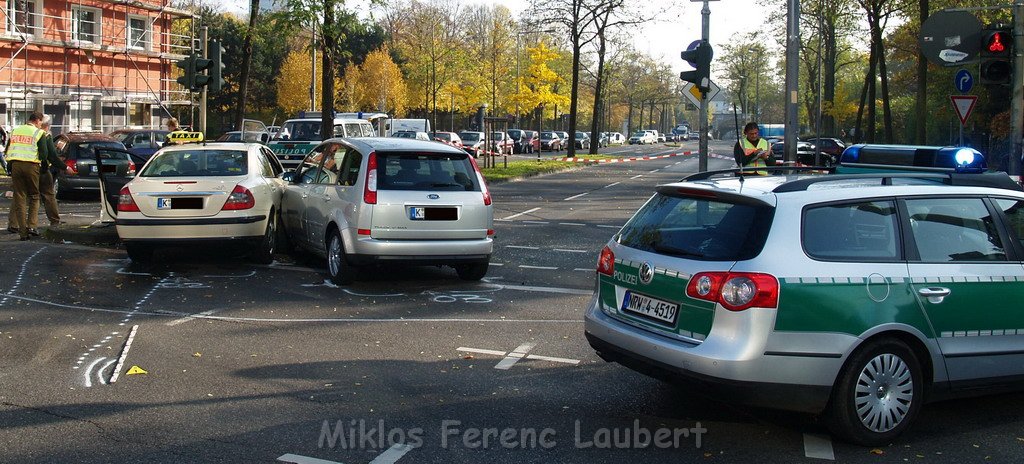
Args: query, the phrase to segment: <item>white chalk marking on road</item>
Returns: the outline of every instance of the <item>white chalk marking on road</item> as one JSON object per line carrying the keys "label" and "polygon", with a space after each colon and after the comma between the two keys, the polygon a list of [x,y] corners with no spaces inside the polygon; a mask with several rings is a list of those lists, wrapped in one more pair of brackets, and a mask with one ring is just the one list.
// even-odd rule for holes
{"label": "white chalk marking on road", "polygon": [[403,457],[406,454],[414,448],[410,445],[406,444],[394,444],[387,450],[369,463],[372,464],[393,464]]}
{"label": "white chalk marking on road", "polygon": [[[14,284],[7,293],[12,294],[20,287],[29,263],[40,253],[48,247],[44,246],[25,259],[25,260],[20,267],[20,270],[15,280]],[[9,298],[5,296],[0,302],[0,306],[5,305]]]}
{"label": "white chalk marking on road", "polygon": [[641,175],[637,175],[630,178],[631,180],[643,177],[643,174],[639,174]]}
{"label": "white chalk marking on road", "polygon": [[515,218],[521,216],[532,213],[542,208],[538,207],[526,211],[502,218],[502,220],[510,220]]}
{"label": "white chalk marking on road", "polygon": [[616,182],[611,184],[610,184],[603,187],[601,188],[609,188],[620,184],[622,182]]}
{"label": "white chalk marking on road", "polygon": [[525,356],[530,350],[536,346],[536,343],[528,342],[521,345],[511,352],[495,366],[495,369],[503,370],[507,370],[514,366],[517,362]]}
{"label": "white chalk marking on road", "polygon": [[166,323],[165,325],[170,326],[174,326],[196,319],[197,316],[208,316],[218,311],[216,310],[209,310],[207,311],[201,312],[195,315],[191,315],[174,320]]}
{"label": "white chalk marking on road", "polygon": [[829,460],[835,460],[832,443],[830,438],[826,436],[804,433],[804,440],[805,456],[811,458]]}
{"label": "white chalk marking on road", "polygon": [[541,249],[539,247],[527,246],[507,245],[504,247],[508,248],[523,249],[533,250],[537,250]]}
{"label": "white chalk marking on road", "polygon": [[581,362],[578,360],[570,359],[566,358],[552,357],[536,355],[529,355],[525,357],[527,359],[554,362],[577,365]]}
{"label": "white chalk marking on road", "polygon": [[568,226],[584,226],[587,224],[579,223],[559,223],[559,225]]}
{"label": "white chalk marking on road", "polygon": [[566,249],[564,249],[556,248],[552,250],[555,251],[560,252],[577,253],[589,253],[589,250]]}
{"label": "white chalk marking on road", "polygon": [[602,228],[621,229],[622,226],[608,225],[598,225],[595,227]]}
{"label": "white chalk marking on road", "polygon": [[116,359],[110,359],[107,363],[97,370],[97,376],[102,384],[108,384],[103,376],[103,372],[116,362]]}
{"label": "white chalk marking on road", "polygon": [[119,376],[119,373],[123,365],[138,329],[139,325],[134,325],[132,328],[114,371],[113,371],[110,383],[116,382]]}
{"label": "white chalk marking on road", "polygon": [[549,270],[556,270],[559,268],[557,267],[540,266],[522,265],[517,266],[522,269],[528,269]]}
{"label": "white chalk marking on road", "polygon": [[256,271],[250,271],[249,273],[238,275],[204,275],[201,277],[208,278],[246,278],[251,277],[256,275]]}
{"label": "white chalk marking on road", "polygon": [[117,273],[123,275],[148,276],[152,276],[152,274],[148,273],[131,272],[127,271],[123,267],[119,269],[118,269]]}
{"label": "white chalk marking on road", "polygon": [[465,347],[460,347],[456,349],[458,351],[476,353],[481,354],[485,354],[499,356],[505,356],[507,353],[503,351],[492,350],[471,348]]}
{"label": "white chalk marking on road", "polygon": [[548,224],[551,222],[547,221],[531,221],[525,220],[520,222],[527,224]]}
{"label": "white chalk marking on road", "polygon": [[85,380],[85,387],[89,388],[92,386],[91,379],[92,370],[101,362],[107,358],[105,357],[100,357],[88,365],[84,374]]}
{"label": "white chalk marking on road", "polygon": [[589,194],[589,192],[584,192],[586,193],[583,193],[568,197],[563,200],[563,201],[567,201],[571,200],[576,199]]}
{"label": "white chalk marking on road", "polygon": [[297,464],[343,464],[339,462],[325,460],[292,454],[286,454],[277,458],[278,461]]}

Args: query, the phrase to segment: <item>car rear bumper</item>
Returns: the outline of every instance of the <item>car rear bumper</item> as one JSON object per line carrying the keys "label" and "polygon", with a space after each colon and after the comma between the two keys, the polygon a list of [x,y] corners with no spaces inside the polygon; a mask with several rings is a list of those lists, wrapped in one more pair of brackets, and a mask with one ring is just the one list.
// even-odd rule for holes
{"label": "car rear bumper", "polygon": [[119,217],[116,222],[116,228],[121,241],[160,242],[200,239],[205,240],[223,239],[227,240],[261,238],[266,230],[267,215],[253,215],[249,216],[202,218],[129,218]]}
{"label": "car rear bumper", "polygon": [[385,261],[416,261],[425,264],[445,264],[451,262],[484,261],[488,259],[493,250],[493,239],[451,240],[397,240],[377,239],[361,236],[354,241],[350,259],[362,262]]}

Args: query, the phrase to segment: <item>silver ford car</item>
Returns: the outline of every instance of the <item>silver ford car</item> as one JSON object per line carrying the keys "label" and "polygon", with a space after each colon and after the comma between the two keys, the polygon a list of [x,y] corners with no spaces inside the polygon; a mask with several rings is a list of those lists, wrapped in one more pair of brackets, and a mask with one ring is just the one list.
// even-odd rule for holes
{"label": "silver ford car", "polygon": [[463,150],[442,144],[393,137],[389,138],[331,139],[319,144],[288,177],[290,181],[282,200],[282,216],[288,238],[292,244],[327,258],[330,278],[339,285],[349,284],[360,266],[384,262],[402,262],[417,265],[450,265],[464,280],[479,280],[486,275],[494,237],[491,197],[482,175],[472,157]]}

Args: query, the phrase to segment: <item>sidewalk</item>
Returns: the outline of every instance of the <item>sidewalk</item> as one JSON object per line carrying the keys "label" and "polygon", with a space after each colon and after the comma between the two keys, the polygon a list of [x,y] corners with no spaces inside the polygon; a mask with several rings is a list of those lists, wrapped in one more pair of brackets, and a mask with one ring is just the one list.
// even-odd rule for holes
{"label": "sidewalk", "polygon": [[[75,243],[87,245],[117,245],[119,241],[114,224],[98,224],[100,206],[98,201],[81,202],[68,202],[58,201],[62,223],[55,227],[48,226],[48,221],[42,208],[40,206],[38,224],[41,237],[31,237],[33,241],[43,240],[55,243]],[[17,233],[11,233],[7,231],[9,214],[11,205],[11,177],[0,175],[0,223],[4,227],[0,231],[0,242],[18,241],[20,237]]]}

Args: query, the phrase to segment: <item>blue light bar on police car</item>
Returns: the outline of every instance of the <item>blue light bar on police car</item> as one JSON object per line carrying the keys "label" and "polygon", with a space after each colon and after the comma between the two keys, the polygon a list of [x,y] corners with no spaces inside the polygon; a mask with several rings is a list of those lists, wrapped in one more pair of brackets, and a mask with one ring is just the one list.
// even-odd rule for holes
{"label": "blue light bar on police car", "polygon": [[958,172],[977,173],[984,172],[987,168],[986,158],[978,151],[968,147],[941,147],[931,146],[858,144],[848,147],[842,154],[840,164],[847,167],[856,167],[860,166],[921,168],[947,170]]}

